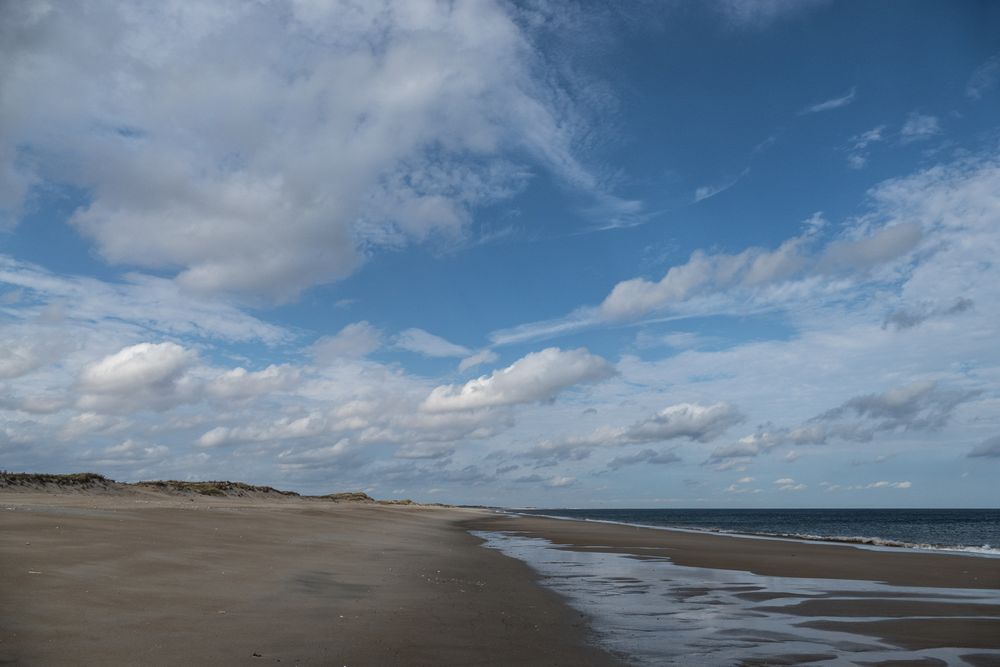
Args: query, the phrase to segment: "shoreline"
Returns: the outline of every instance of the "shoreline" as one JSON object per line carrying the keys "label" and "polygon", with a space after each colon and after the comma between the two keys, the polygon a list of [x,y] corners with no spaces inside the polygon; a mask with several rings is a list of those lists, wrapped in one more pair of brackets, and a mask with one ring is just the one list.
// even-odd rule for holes
{"label": "shoreline", "polygon": [[[830,543],[665,528],[531,515],[494,514],[486,519],[473,519],[463,524],[471,530],[509,532],[545,538],[565,548],[620,553],[637,557],[666,557],[679,565],[717,569],[747,571],[757,575],[830,579],[851,579],[907,586],[1000,589],[1000,561],[985,555],[961,553],[942,553],[918,550],[885,550],[867,549],[862,545]],[[742,549],[725,549],[731,540],[740,540]],[[601,542],[595,542],[594,537],[599,535]],[[782,549],[790,545],[797,549]]]}
{"label": "shoreline", "polygon": [[798,534],[741,532],[717,529],[658,525],[582,517],[574,517],[551,514],[543,514],[503,508],[494,508],[497,513],[514,516],[545,518],[549,519],[634,527],[645,529],[720,536],[737,538],[781,541],[794,543],[825,544],[836,546],[850,546],[861,549],[894,553],[925,552],[947,555],[959,555],[990,558],[1000,558],[1000,548],[990,548],[957,545],[951,546],[920,544],[885,538],[861,536],[830,536]]}
{"label": "shoreline", "polygon": [[[529,515],[496,514],[463,521],[464,527],[493,538],[493,548],[522,558],[547,575],[547,584],[563,593],[578,608],[593,610],[605,645],[621,648],[633,643],[640,654],[642,641],[669,652],[673,646],[664,638],[656,646],[655,633],[671,635],[673,643],[689,641],[689,650],[714,643],[728,650],[728,641],[739,636],[755,647],[726,657],[738,657],[737,662],[702,662],[706,664],[749,664],[800,664],[806,655],[831,660],[872,659],[858,664],[889,665],[898,660],[925,660],[911,664],[1000,664],[1000,560],[969,554],[867,549],[852,545],[773,539]],[[794,655],[757,653],[780,637],[779,646],[787,644],[809,649]],[[607,598],[633,594],[628,610],[606,604]],[[700,617],[713,619],[702,636],[690,630]],[[631,623],[643,631],[623,639],[621,628]],[[682,657],[661,664],[685,664]]]}

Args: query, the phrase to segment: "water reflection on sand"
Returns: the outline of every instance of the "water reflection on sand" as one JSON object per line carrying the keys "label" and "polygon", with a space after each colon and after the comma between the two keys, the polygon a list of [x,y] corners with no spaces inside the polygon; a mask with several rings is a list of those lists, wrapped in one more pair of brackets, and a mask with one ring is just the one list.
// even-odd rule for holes
{"label": "water reflection on sand", "polygon": [[[559,549],[545,539],[503,533],[474,531],[486,546],[529,563],[542,576],[542,582],[565,597],[571,605],[590,617],[599,643],[637,665],[792,665],[868,665],[901,660],[928,665],[1000,665],[1000,591],[903,587],[851,580],[768,577],[745,572],[678,566],[663,558],[646,558],[608,553]],[[904,649],[878,639],[878,632],[860,633],[856,622],[868,623],[871,628],[902,618],[936,618],[935,623],[982,622],[997,624],[996,646],[985,647]]]}

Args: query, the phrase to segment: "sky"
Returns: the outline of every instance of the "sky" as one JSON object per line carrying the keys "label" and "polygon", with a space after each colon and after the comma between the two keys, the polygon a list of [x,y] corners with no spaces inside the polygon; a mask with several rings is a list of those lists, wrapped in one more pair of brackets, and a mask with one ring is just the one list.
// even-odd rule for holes
{"label": "sky", "polygon": [[792,0],[621,3],[268,0],[260,2],[25,2],[0,5],[0,469],[41,472],[95,471],[116,479],[232,479],[310,493],[352,490],[430,502],[553,507],[997,507],[1000,440],[1000,4],[965,1],[886,3]]}

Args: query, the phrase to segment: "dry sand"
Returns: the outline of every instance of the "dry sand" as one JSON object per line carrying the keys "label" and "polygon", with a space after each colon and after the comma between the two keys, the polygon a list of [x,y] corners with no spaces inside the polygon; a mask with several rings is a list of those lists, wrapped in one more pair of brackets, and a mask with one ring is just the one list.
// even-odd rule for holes
{"label": "dry sand", "polygon": [[617,665],[612,657],[586,645],[587,621],[538,584],[527,565],[478,546],[479,541],[455,526],[456,520],[470,517],[475,510],[347,504],[302,499],[272,500],[159,497],[154,494],[99,495],[2,493],[0,497],[0,665],[241,665],[258,664],[369,665]]}

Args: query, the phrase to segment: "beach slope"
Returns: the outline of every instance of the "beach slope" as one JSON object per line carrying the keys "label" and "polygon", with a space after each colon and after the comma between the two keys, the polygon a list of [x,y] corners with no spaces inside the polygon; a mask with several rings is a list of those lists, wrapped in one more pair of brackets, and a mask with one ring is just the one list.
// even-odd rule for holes
{"label": "beach slope", "polygon": [[333,502],[318,499],[170,496],[149,491],[120,493],[0,493],[0,664],[39,665],[209,664],[422,665],[617,665],[611,656],[586,645],[587,621],[536,581],[527,565],[486,548],[455,524],[478,510]]}

